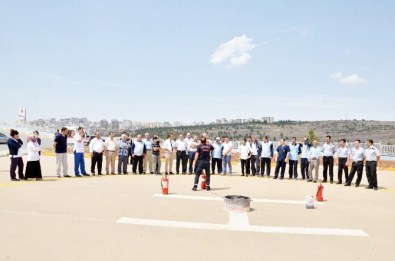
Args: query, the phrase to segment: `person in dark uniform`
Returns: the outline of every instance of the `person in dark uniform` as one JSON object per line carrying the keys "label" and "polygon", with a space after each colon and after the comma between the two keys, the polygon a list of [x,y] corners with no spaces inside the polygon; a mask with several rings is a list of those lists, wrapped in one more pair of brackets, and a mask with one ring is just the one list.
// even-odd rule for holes
{"label": "person in dark uniform", "polygon": [[[210,154],[214,149],[213,145],[207,144],[207,140],[206,137],[202,137],[204,138],[201,138],[201,143],[197,148],[193,165],[197,166],[196,171],[194,182],[194,185],[192,189],[192,190],[196,192],[199,181],[199,178],[203,170],[205,171],[206,175],[206,190],[209,191],[210,189]],[[197,165],[195,165],[196,163],[197,161]]]}
{"label": "person in dark uniform", "polygon": [[280,179],[281,181],[284,177],[284,176],[286,165],[289,159],[290,150],[289,146],[285,144],[285,140],[281,138],[280,143],[280,144],[277,149],[277,159],[276,163],[275,174],[274,179],[277,179],[281,169]]}

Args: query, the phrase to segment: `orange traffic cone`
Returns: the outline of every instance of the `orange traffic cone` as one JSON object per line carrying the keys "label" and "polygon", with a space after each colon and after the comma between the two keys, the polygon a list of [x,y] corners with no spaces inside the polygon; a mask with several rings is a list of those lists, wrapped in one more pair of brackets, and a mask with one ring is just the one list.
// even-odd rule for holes
{"label": "orange traffic cone", "polygon": [[322,202],[324,200],[323,197],[323,190],[324,188],[321,182],[320,185],[319,184],[316,196],[316,200],[320,202]]}

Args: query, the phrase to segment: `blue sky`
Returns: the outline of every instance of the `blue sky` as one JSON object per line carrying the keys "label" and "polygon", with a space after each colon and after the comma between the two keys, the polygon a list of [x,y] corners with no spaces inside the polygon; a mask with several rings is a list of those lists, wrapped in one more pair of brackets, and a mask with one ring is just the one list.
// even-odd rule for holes
{"label": "blue sky", "polygon": [[28,120],[40,118],[87,117],[92,120],[109,119],[128,119],[140,121],[202,121],[209,122],[219,118],[244,118],[272,116],[276,119],[308,120],[353,119],[393,120],[395,84],[392,78],[395,72],[395,33],[395,1],[155,1],[6,1],[0,10],[0,51],[1,121],[14,121],[20,107],[27,107]]}

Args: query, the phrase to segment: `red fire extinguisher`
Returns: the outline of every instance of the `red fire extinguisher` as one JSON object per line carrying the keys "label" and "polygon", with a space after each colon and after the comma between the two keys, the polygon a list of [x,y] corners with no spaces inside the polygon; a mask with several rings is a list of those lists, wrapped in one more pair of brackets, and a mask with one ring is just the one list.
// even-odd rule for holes
{"label": "red fire extinguisher", "polygon": [[204,172],[203,171],[201,185],[201,189],[206,189],[206,173]]}
{"label": "red fire extinguisher", "polygon": [[168,194],[169,184],[169,180],[166,176],[161,179],[162,194],[166,195]]}

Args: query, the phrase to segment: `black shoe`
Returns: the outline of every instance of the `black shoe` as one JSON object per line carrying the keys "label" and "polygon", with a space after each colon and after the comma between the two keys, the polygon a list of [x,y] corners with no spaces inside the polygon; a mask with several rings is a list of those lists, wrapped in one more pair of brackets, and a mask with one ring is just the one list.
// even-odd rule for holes
{"label": "black shoe", "polygon": [[104,175],[101,173],[97,174],[100,175]]}
{"label": "black shoe", "polygon": [[74,175],[77,177],[84,177],[82,175],[76,174],[78,175]]}
{"label": "black shoe", "polygon": [[335,184],[342,184],[342,181],[339,181]]}
{"label": "black shoe", "polygon": [[154,174],[154,172],[150,172],[150,174]]}
{"label": "black shoe", "polygon": [[169,172],[170,175],[174,175],[174,173],[173,172]]}
{"label": "black shoe", "polygon": [[312,180],[310,179],[308,179],[307,182],[312,182]]}
{"label": "black shoe", "polygon": [[86,174],[81,174],[84,176],[90,176],[90,174],[84,173]]}
{"label": "black shoe", "polygon": [[376,187],[372,188],[376,191],[378,190],[378,187]]}
{"label": "black shoe", "polygon": [[128,173],[123,173],[124,175],[128,175]]}
{"label": "black shoe", "polygon": [[326,183],[327,181],[325,178],[322,182],[322,183]]}
{"label": "black shoe", "polygon": [[70,175],[65,175],[64,177],[68,178],[72,177]]}
{"label": "black shoe", "polygon": [[210,189],[211,191],[210,186],[206,186],[206,191],[210,191]]}
{"label": "black shoe", "polygon": [[355,184],[355,187],[359,187],[359,184]]}
{"label": "black shoe", "polygon": [[333,184],[333,180],[330,180],[330,184]]}
{"label": "black shoe", "polygon": [[165,172],[165,175],[168,175],[168,172]]}
{"label": "black shoe", "polygon": [[352,184],[347,183],[346,182],[344,186],[350,186]]}
{"label": "black shoe", "polygon": [[198,190],[196,189],[198,188],[194,186],[192,189],[194,191]]}
{"label": "black shoe", "polygon": [[274,175],[273,179],[277,179],[279,177],[275,176]]}
{"label": "black shoe", "polygon": [[369,186],[367,186],[366,189],[373,189],[373,187]]}
{"label": "black shoe", "polygon": [[118,173],[118,175],[122,175],[122,173]]}
{"label": "black shoe", "polygon": [[283,177],[278,178],[281,180],[282,180],[285,178]]}
{"label": "black shoe", "polygon": [[302,180],[305,180],[305,177],[302,177]]}
{"label": "black shoe", "polygon": [[313,183],[317,183],[317,180],[314,180]]}
{"label": "black shoe", "polygon": [[11,181],[20,181],[20,179],[11,179]]}
{"label": "black shoe", "polygon": [[243,173],[241,176],[245,176]]}

